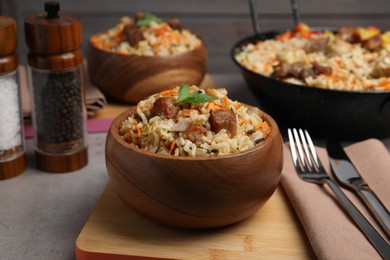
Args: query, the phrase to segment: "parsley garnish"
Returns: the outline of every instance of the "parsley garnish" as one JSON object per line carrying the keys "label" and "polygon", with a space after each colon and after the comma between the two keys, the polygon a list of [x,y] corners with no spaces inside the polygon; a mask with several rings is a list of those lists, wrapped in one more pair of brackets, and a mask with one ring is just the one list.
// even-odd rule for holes
{"label": "parsley garnish", "polygon": [[200,90],[192,91],[194,92],[190,93],[190,89],[188,84],[182,84],[179,90],[178,94],[178,98],[176,99],[176,103],[182,102],[183,103],[190,103],[199,104],[207,102],[207,101],[217,99],[214,97],[204,93]]}
{"label": "parsley garnish", "polygon": [[137,22],[137,26],[140,27],[145,26],[149,26],[152,21],[156,22],[157,23],[161,23],[163,20],[159,18],[154,15],[149,13],[145,13],[143,17]]}

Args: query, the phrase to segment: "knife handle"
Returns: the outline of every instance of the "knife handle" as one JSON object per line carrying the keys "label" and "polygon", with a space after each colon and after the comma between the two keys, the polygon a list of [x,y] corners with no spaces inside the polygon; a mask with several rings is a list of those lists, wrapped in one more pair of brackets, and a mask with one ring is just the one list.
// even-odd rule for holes
{"label": "knife handle", "polygon": [[386,207],[385,207],[373,191],[367,186],[362,186],[357,189],[358,193],[373,215],[383,229],[386,233],[389,238],[390,236],[390,214]]}
{"label": "knife handle", "polygon": [[390,259],[390,246],[385,240],[369,222],[349,199],[339,187],[332,179],[325,179],[324,181],[330,188],[334,193],[338,201],[344,208],[352,219],[362,232],[375,248],[380,255],[385,259]]}

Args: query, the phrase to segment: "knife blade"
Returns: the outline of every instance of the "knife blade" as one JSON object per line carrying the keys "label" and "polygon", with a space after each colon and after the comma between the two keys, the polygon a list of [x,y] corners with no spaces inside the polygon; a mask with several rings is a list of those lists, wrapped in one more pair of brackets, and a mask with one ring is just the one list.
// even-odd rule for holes
{"label": "knife blade", "polygon": [[389,238],[390,236],[390,214],[387,208],[383,204],[374,192],[369,186],[363,179],[345,152],[340,142],[334,139],[328,139],[326,146],[332,170],[339,182],[349,188],[354,190],[359,196],[383,229]]}

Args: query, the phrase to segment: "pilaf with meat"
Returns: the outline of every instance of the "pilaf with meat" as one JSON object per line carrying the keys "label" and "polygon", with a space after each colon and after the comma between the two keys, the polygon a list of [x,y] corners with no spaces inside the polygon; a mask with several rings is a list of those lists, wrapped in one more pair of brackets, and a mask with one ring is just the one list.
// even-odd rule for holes
{"label": "pilaf with meat", "polygon": [[135,112],[122,122],[119,132],[123,140],[134,144],[140,148],[154,153],[193,157],[227,155],[237,153],[248,149],[265,140],[271,131],[267,122],[262,119],[262,112],[257,108],[243,104],[237,101],[233,101],[228,98],[226,89],[201,89],[194,85],[183,84],[182,86],[155,94],[141,101],[137,104]]}
{"label": "pilaf with meat", "polygon": [[288,31],[271,39],[248,44],[241,49],[243,50],[235,55],[236,61],[249,70],[262,75],[284,81],[289,83],[335,90],[374,91],[390,90],[390,32],[382,33],[377,27],[342,27],[337,32],[327,31],[320,32],[310,29],[306,24],[298,24],[293,31]]}
{"label": "pilaf with meat", "polygon": [[127,55],[154,56],[162,56],[173,55],[188,52],[202,45],[202,41],[188,29],[184,29],[175,17],[165,21],[149,13],[144,14],[137,11],[134,18],[126,16],[120,19],[119,23],[114,27],[103,33],[97,34],[91,37],[91,41],[93,45],[100,49],[116,53]]}

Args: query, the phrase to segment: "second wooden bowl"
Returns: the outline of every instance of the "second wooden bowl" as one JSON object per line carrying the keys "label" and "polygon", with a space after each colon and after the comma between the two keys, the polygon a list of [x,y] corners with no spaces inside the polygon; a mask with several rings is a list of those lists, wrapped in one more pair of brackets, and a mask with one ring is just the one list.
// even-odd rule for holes
{"label": "second wooden bowl", "polygon": [[210,157],[179,157],[150,153],[124,141],[119,135],[118,130],[121,123],[135,108],[131,108],[114,119],[107,136],[105,152],[106,164],[110,181],[115,191],[124,202],[142,215],[154,221],[168,226],[197,229],[224,226],[244,220],[256,212],[271,196],[279,183],[283,163],[282,140],[278,127],[274,120],[265,113],[263,117],[271,127],[271,132],[264,141],[252,148],[236,154]]}
{"label": "second wooden bowl", "polygon": [[199,85],[205,74],[207,62],[207,49],[203,41],[201,46],[191,51],[185,53],[167,56],[142,56],[121,54],[105,51],[94,46],[90,40],[87,54],[88,60],[88,71],[91,82],[99,87],[105,95],[111,98],[129,103],[136,103],[148,96],[179,85],[183,83]]}

